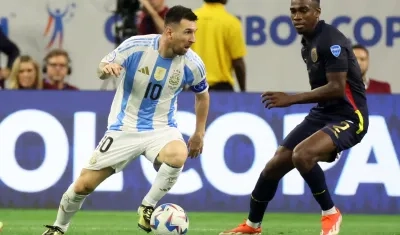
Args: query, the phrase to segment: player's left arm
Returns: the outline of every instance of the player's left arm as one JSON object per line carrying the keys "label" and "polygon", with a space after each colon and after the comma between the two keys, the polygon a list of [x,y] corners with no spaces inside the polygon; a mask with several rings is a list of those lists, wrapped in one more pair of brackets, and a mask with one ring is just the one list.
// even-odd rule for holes
{"label": "player's left arm", "polygon": [[195,75],[194,80],[190,87],[192,91],[194,91],[196,95],[195,100],[195,106],[196,122],[195,131],[188,141],[188,145],[189,151],[188,156],[191,158],[195,158],[199,156],[202,152],[203,148],[203,140],[205,135],[207,118],[208,116],[210,99],[208,89],[208,85],[205,78],[197,75]]}
{"label": "player's left arm", "polygon": [[196,82],[196,80],[201,80],[190,87],[192,91],[194,91],[196,95],[195,100],[195,105],[196,123],[196,127],[195,132],[204,135],[206,127],[206,125],[209,109],[210,98],[208,90],[208,85],[206,81],[205,77],[201,79],[195,79]]}
{"label": "player's left arm", "polygon": [[205,131],[206,125],[209,109],[209,105],[210,99],[208,90],[200,93],[196,93],[195,105],[196,121],[196,127],[195,131],[196,133],[200,133],[204,135]]}
{"label": "player's left arm", "polygon": [[195,103],[196,123],[195,132],[190,138],[188,142],[189,151],[188,156],[191,158],[195,158],[199,156],[202,152],[203,146],[203,140],[205,135],[206,125],[209,109],[209,103],[210,99],[208,91],[209,87],[206,80],[205,66],[201,59],[197,55],[193,55],[190,61],[188,61],[184,71],[185,75],[186,82],[190,87],[191,90],[196,93]]}
{"label": "player's left arm", "polygon": [[204,135],[205,131],[206,125],[209,109],[209,105],[210,99],[208,90],[209,86],[206,80],[206,75],[205,68],[204,64],[198,56],[196,62],[192,62],[191,65],[187,67],[187,71],[184,71],[187,73],[188,81],[190,88],[196,95],[195,102],[196,124],[196,131],[194,132]]}
{"label": "player's left arm", "polygon": [[311,103],[321,102],[338,98],[345,97],[345,90],[347,77],[348,65],[348,54],[347,47],[342,45],[344,40],[334,36],[327,40],[321,40],[322,44],[320,48],[321,63],[324,63],[326,74],[327,80],[327,84],[321,87],[315,89],[311,91],[297,94],[291,96],[292,104],[296,104]]}

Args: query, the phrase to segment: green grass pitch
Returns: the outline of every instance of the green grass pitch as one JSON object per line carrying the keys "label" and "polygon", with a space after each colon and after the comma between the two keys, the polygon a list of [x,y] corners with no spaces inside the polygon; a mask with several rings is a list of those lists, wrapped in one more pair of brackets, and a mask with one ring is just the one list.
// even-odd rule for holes
{"label": "green grass pitch", "polygon": [[[136,223],[137,217],[135,212],[97,211],[86,211],[82,210],[75,216],[67,234],[72,235],[146,235],[147,233],[140,231],[137,227]],[[53,223],[56,215],[56,210],[20,210],[0,209],[0,220],[4,225],[3,230],[0,235],[39,235],[43,233],[44,229],[43,225]],[[263,227],[263,234],[272,235],[319,235],[319,222],[320,216],[317,214],[286,214],[270,213],[265,216]],[[348,215],[344,214],[341,235],[400,235],[400,216],[366,215]],[[217,234],[223,230],[237,225],[246,218],[246,213],[204,213],[188,212],[190,222],[189,235],[210,235]]]}

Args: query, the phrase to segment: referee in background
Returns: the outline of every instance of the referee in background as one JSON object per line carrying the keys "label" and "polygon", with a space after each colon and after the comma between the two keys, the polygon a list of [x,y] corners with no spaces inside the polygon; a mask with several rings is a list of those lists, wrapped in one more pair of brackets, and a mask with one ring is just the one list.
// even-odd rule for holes
{"label": "referee in background", "polygon": [[226,0],[204,0],[205,4],[194,12],[198,17],[197,25],[198,29],[196,33],[196,43],[192,44],[192,49],[201,57],[207,69],[207,81],[211,90],[222,91],[234,91],[237,84],[232,74],[232,68],[235,72],[240,90],[245,92],[246,88],[246,69],[244,59],[246,52],[246,46],[241,23],[237,17],[229,13],[225,8]]}

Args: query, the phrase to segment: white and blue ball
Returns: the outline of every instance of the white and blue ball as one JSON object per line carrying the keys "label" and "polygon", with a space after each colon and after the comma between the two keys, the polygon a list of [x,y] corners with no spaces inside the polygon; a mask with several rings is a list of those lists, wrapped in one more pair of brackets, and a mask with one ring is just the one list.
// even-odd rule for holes
{"label": "white and blue ball", "polygon": [[179,206],[175,204],[171,203],[167,203],[161,205],[155,209],[151,217],[150,224],[152,230],[155,235],[183,235],[187,234],[189,227],[189,219],[184,210]]}

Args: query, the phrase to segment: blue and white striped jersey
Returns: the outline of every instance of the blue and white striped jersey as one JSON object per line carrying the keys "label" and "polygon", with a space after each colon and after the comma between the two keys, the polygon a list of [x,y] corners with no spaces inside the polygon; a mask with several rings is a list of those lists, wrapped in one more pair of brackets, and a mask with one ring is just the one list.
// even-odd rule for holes
{"label": "blue and white striped jersey", "polygon": [[194,92],[199,93],[205,92],[209,89],[206,80],[206,73],[204,64],[201,59],[194,51],[190,50],[183,56],[177,56],[173,58],[162,58],[158,52],[158,45],[161,35],[151,34],[153,35],[134,36],[126,40],[114,50],[102,59],[102,62],[121,64],[125,70],[121,75],[121,82],[116,91],[108,119],[108,130],[118,130],[138,132],[177,126],[175,115],[177,108],[177,97],[185,85],[189,85]]}

